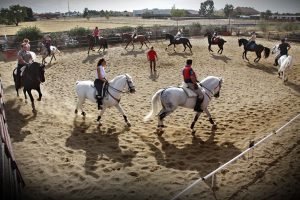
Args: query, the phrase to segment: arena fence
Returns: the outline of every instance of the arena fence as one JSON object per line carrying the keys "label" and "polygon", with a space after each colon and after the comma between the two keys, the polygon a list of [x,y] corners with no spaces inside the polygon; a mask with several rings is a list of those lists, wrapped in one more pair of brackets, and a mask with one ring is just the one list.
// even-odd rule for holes
{"label": "arena fence", "polygon": [[[212,183],[212,187],[214,186],[214,182],[216,173],[220,172],[220,171],[225,169],[228,170],[227,166],[228,167],[231,163],[232,164],[239,159],[245,156],[245,154],[251,152],[249,151],[254,151],[254,148],[258,147],[260,145],[264,142],[268,140],[274,135],[279,133],[298,118],[300,117],[300,113],[297,115],[292,119],[284,125],[277,130],[270,133],[263,138],[257,142],[251,141],[248,148],[238,155],[224,164],[219,167],[205,176],[203,177],[201,177],[195,181],[187,187],[172,198],[171,200],[175,200],[181,198],[179,199],[184,199],[182,196],[190,190],[195,186],[211,178]],[[192,191],[195,193],[198,193],[194,191]]]}
{"label": "arena fence", "polygon": [[14,157],[7,124],[5,112],[4,108],[3,93],[3,87],[0,79],[0,135],[1,133],[0,149],[0,199],[7,200],[17,200],[22,199],[22,189],[25,185],[25,183],[18,168],[16,161]]}

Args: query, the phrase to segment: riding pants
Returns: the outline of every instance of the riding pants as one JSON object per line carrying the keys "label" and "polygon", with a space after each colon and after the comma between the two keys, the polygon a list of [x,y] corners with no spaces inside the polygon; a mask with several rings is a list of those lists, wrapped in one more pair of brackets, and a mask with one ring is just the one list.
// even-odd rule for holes
{"label": "riding pants", "polygon": [[102,80],[98,79],[97,78],[94,82],[94,86],[95,86],[98,93],[97,98],[99,97],[99,98],[103,96],[102,92],[103,90],[104,82]]}

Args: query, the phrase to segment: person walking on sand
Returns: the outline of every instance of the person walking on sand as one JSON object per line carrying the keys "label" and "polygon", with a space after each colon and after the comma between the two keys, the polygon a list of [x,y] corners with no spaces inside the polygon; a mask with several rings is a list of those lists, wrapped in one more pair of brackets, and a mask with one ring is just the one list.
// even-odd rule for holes
{"label": "person walking on sand", "polygon": [[158,57],[156,51],[155,52],[153,45],[147,53],[147,58],[150,63],[150,69],[152,74],[152,69],[153,67],[153,71],[156,72],[156,60],[158,60]]}

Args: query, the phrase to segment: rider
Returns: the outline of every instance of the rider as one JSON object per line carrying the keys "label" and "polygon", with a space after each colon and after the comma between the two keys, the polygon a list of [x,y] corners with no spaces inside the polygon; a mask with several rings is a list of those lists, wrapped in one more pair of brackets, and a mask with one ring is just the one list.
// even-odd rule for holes
{"label": "rider", "polygon": [[183,75],[184,82],[189,86],[187,87],[194,91],[197,95],[197,99],[196,104],[194,108],[194,110],[198,112],[202,112],[201,105],[203,101],[204,97],[204,96],[200,88],[199,87],[197,78],[195,73],[193,69],[192,68],[192,59],[188,59],[186,62],[186,66],[184,67],[182,71]]}
{"label": "rider", "polygon": [[51,34],[46,34],[44,37],[44,41],[43,42],[48,52],[48,56],[50,56],[51,52],[51,49],[50,48],[52,39],[50,35]]}
{"label": "rider", "polygon": [[94,38],[95,43],[96,45],[99,39],[100,33],[100,31],[96,25],[95,29],[94,29],[92,34]]}
{"label": "rider", "polygon": [[30,46],[29,41],[30,43],[29,39],[25,38],[23,39],[23,43],[26,43],[27,49],[27,51],[30,51]]}
{"label": "rider", "polygon": [[106,65],[106,60],[103,58],[102,58],[98,61],[97,66],[97,73],[96,78],[94,82],[94,84],[97,90],[98,94],[96,97],[98,104],[98,110],[102,109],[102,103],[103,105],[102,99],[103,101],[103,96],[102,91],[104,84],[105,83],[107,82],[105,69]]}
{"label": "rider", "polygon": [[249,49],[253,43],[254,44],[255,44],[256,36],[256,34],[254,30],[251,34],[251,36],[246,46],[246,49]]}
{"label": "rider", "polygon": [[134,30],[132,34],[132,41],[137,35],[137,28],[134,28]]}
{"label": "rider", "polygon": [[288,51],[291,47],[289,43],[287,43],[285,38],[283,38],[282,40],[281,38],[281,43],[278,48],[280,51],[280,53],[276,56],[274,66],[277,66],[278,65],[278,61],[280,57],[284,55],[288,56]]}
{"label": "rider", "polygon": [[217,31],[213,31],[215,32],[213,33],[211,41],[214,42],[215,39],[218,38],[219,38],[218,33]]}
{"label": "rider", "polygon": [[181,37],[182,37],[182,29],[178,29],[178,31],[176,35],[175,34],[175,39],[177,39]]}
{"label": "rider", "polygon": [[17,56],[18,60],[17,69],[17,77],[16,84],[18,87],[19,89],[21,81],[21,75],[20,77],[21,72],[21,68],[28,65],[33,62],[32,61],[33,59],[31,53],[26,49],[28,48],[26,43],[22,43],[21,45],[21,49],[18,53]]}

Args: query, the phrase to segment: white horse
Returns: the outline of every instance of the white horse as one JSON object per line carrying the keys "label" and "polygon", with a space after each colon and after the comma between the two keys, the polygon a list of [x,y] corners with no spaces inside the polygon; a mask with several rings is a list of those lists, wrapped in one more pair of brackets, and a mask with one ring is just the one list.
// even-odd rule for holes
{"label": "white horse", "polygon": [[[99,115],[98,116],[97,121],[99,121],[99,125],[101,125],[100,121],[101,117],[106,109],[111,107],[114,105],[123,116],[125,121],[128,126],[132,126],[131,125],[126,116],[120,104],[119,103],[121,99],[121,94],[124,93],[131,92],[129,93],[134,93],[135,91],[135,87],[132,80],[131,76],[127,74],[123,74],[125,75],[120,75],[115,77],[113,80],[109,81],[107,89],[106,94],[103,99],[103,107]],[[85,99],[89,99],[92,103],[97,103],[96,96],[96,89],[94,86],[94,82],[92,81],[77,81],[76,84],[76,91],[78,98],[77,106],[76,107],[75,112],[77,115],[78,109],[78,108],[81,109],[81,113],[84,117],[86,114],[82,108],[82,104],[84,103]],[[127,91],[123,91],[125,88]]]}
{"label": "white horse", "polygon": [[[163,123],[163,119],[168,115],[174,111],[179,106],[192,109],[195,107],[197,95],[191,90],[187,88],[181,87],[168,87],[170,88],[161,89],[156,92],[152,98],[152,108],[148,115],[144,117],[144,121],[147,121],[156,114],[158,110],[158,103],[161,102],[162,108],[158,114],[157,113],[158,118],[158,132],[163,133],[162,127],[164,127]],[[204,94],[204,99],[201,106],[201,109],[204,110],[208,117],[211,124],[215,127],[216,125],[211,116],[207,108],[209,103],[213,97],[219,97],[219,95],[223,80],[221,77],[209,76],[200,82],[201,89]],[[197,112],[193,121],[190,127],[193,134],[195,133],[194,126],[199,117],[202,112]]]}
{"label": "white horse", "polygon": [[[290,56],[282,55],[278,60],[279,67],[278,72],[279,79],[282,74],[282,81],[285,82],[288,80],[287,73],[291,68],[293,64],[293,57],[289,55]],[[272,48],[272,54],[276,54],[276,56],[280,53],[278,47],[279,47],[279,43]]]}
{"label": "white horse", "polygon": [[[45,59],[49,56],[48,51],[45,45],[41,42],[39,44],[40,48],[41,46],[42,63],[42,64],[46,64],[47,63]],[[58,54],[60,54],[60,52],[57,47],[53,46],[50,46],[50,58],[51,56],[50,65],[53,58],[56,60],[56,59],[55,55]]]}

